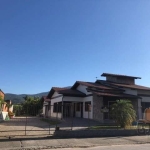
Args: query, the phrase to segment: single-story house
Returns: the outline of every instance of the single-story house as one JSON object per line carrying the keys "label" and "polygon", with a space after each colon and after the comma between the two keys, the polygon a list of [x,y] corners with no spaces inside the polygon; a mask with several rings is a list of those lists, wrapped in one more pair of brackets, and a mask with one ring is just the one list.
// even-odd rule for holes
{"label": "single-story house", "polygon": [[106,80],[97,80],[94,82],[89,82],[77,81],[69,88],[52,87],[47,96],[44,102],[43,109],[43,113],[44,113],[46,117],[56,117],[61,119],[67,117],[75,117],[88,118],[101,121],[112,119],[109,111],[111,106],[116,100],[121,99],[126,99],[131,100],[132,103],[137,113],[137,119],[142,118],[145,108],[150,107],[150,87],[147,87],[135,84],[135,79],[142,79],[139,77],[122,75],[106,73],[104,73],[100,76],[105,77],[106,77]]}

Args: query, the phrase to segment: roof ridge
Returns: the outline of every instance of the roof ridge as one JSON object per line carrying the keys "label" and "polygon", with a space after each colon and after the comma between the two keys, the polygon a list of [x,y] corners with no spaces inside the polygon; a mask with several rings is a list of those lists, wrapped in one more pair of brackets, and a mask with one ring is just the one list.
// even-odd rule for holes
{"label": "roof ridge", "polygon": [[132,76],[119,74],[105,73],[103,73],[100,75],[105,77],[108,76],[113,76],[124,77],[137,79],[141,79],[141,77]]}

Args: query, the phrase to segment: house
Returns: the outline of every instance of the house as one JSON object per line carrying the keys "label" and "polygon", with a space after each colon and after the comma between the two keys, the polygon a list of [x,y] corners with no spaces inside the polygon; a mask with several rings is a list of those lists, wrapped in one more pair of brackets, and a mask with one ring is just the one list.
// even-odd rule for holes
{"label": "house", "polygon": [[56,117],[61,119],[67,117],[76,117],[87,118],[101,121],[110,120],[111,120],[110,107],[116,100],[121,99],[126,99],[131,100],[132,103],[137,114],[137,118],[142,118],[145,108],[150,107],[150,87],[147,87],[135,84],[135,80],[138,79],[142,79],[139,77],[122,75],[106,73],[103,73],[101,76],[106,78],[106,80],[97,80],[94,82],[90,82],[76,81],[72,87],[68,88],[52,87],[46,98],[44,102],[44,109],[43,113],[48,117]]}
{"label": "house", "polygon": [[0,88],[0,96],[3,100],[4,98],[4,93]]}
{"label": "house", "polygon": [[[7,108],[6,104],[4,103],[5,104],[1,103],[0,103],[0,121],[5,120],[6,116],[8,115]],[[4,101],[4,96],[5,96],[4,92],[0,89],[0,96]]]}
{"label": "house", "polygon": [[4,100],[5,95],[3,91],[0,89],[0,97],[5,101],[2,103],[0,103],[0,121],[5,120],[7,116],[9,116],[11,111],[12,115],[13,113],[13,106],[11,100]]}

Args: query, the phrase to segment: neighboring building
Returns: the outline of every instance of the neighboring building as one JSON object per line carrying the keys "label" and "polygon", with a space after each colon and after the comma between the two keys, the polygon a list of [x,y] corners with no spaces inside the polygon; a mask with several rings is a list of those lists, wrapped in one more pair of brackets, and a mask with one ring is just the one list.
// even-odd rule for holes
{"label": "neighboring building", "polygon": [[136,110],[137,114],[137,118],[142,118],[145,108],[150,107],[150,88],[145,86],[137,85],[135,83],[135,79],[141,79],[140,77],[128,76],[104,73],[100,76],[106,77],[106,80],[97,80],[94,82],[90,82],[76,81],[74,85],[70,88],[64,88],[52,87],[45,101],[44,111],[43,112],[46,116],[50,117],[56,117],[60,118],[69,117],[75,116],[74,117],[88,118],[97,120],[102,121],[111,119],[111,116],[109,112],[110,107],[116,100],[121,99],[127,99],[131,100],[135,110]]}
{"label": "neighboring building", "polygon": [[3,91],[0,89],[0,98],[1,96],[3,100],[4,99],[4,95],[5,95]]}

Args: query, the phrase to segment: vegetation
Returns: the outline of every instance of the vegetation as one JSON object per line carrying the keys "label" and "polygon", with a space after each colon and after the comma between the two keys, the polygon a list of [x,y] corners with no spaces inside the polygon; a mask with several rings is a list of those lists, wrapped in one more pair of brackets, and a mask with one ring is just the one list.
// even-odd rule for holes
{"label": "vegetation", "polygon": [[[105,125],[102,125],[98,126],[92,126],[88,129],[97,130],[104,129],[102,130],[110,129],[108,130],[113,129],[111,130],[116,129],[123,129],[121,127],[116,125],[117,126],[113,125],[115,126],[110,125],[104,126]],[[126,129],[133,129],[137,130],[137,126],[127,126]]]}
{"label": "vegetation", "polygon": [[136,120],[136,112],[133,108],[133,106],[131,102],[132,101],[126,100],[117,100],[116,103],[114,103],[111,107],[110,113],[112,114],[112,117],[115,121],[121,128],[125,128],[125,127],[133,125],[132,124],[132,122]]}
{"label": "vegetation", "polygon": [[10,111],[9,110],[8,115],[9,117],[14,116],[14,113]]}
{"label": "vegetation", "polygon": [[0,96],[0,112],[2,108],[2,104],[4,103],[4,98],[3,100],[2,96]]}
{"label": "vegetation", "polygon": [[[18,95],[16,94],[6,93],[5,96],[5,100],[10,99],[14,105],[15,104],[16,104],[24,102],[24,97],[28,94],[22,94]],[[34,97],[40,97],[40,99],[43,95],[44,96],[48,94],[48,92],[43,92],[41,93],[30,95],[27,96]]]}
{"label": "vegetation", "polygon": [[20,104],[14,105],[14,112],[16,116],[22,115],[26,115],[35,116],[41,113],[42,107],[43,107],[43,103],[42,98],[37,97],[25,96],[24,98],[24,102],[23,102]]}

